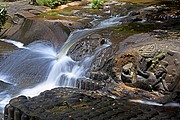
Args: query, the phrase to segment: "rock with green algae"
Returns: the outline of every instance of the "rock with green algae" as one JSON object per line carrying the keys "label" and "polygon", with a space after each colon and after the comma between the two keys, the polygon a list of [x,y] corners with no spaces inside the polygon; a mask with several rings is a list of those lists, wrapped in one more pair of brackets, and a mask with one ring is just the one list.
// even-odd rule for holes
{"label": "rock with green algae", "polygon": [[147,23],[149,22],[145,23],[130,22],[128,23],[124,23],[123,25],[116,28],[114,29],[118,31],[117,32],[121,33],[122,34],[132,35],[134,34],[145,33],[153,31],[155,29],[157,29],[157,24],[155,23],[150,23],[152,22]]}

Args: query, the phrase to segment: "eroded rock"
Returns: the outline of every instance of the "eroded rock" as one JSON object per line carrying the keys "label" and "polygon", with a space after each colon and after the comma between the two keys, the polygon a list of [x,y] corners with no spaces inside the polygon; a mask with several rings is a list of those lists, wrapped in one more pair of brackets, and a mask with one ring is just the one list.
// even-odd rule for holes
{"label": "eroded rock", "polygon": [[[9,105],[6,106],[5,111],[5,120],[8,118],[15,119],[13,118],[18,118],[18,120],[23,120],[23,118],[37,120],[47,120],[76,119],[90,119],[88,118],[95,119],[108,119],[112,120],[117,119],[136,119],[149,118],[149,117],[154,119],[159,118],[165,118],[170,119],[174,117],[175,119],[180,117],[178,113],[180,112],[179,108],[165,107],[151,106],[143,104],[131,102],[123,99],[115,99],[102,94],[95,91],[85,91],[76,89],[64,88],[57,88],[50,91],[43,92],[37,97],[32,98],[28,99],[24,102],[20,102],[22,98],[22,96],[16,98],[11,100]],[[128,110],[128,113],[125,111]],[[21,119],[18,117],[21,116]]]}
{"label": "eroded rock", "polygon": [[12,27],[5,31],[4,32],[2,31],[1,37],[3,38],[17,40],[22,42],[23,43],[28,44],[34,41],[35,40],[46,40],[50,41],[55,44],[58,45],[64,43],[68,36],[68,35],[70,32],[62,23],[58,22],[50,22],[46,21],[36,20],[25,19],[23,24],[17,25],[13,25]]}

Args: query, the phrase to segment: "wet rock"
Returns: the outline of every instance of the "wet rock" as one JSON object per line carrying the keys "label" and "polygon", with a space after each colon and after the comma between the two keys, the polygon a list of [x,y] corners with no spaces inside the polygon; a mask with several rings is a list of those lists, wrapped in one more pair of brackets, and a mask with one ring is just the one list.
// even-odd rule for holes
{"label": "wet rock", "polygon": [[165,4],[160,2],[160,4],[159,5],[155,5],[149,6],[140,10],[139,9],[140,13],[140,14],[136,16],[136,18],[148,21],[152,21],[159,22],[159,25],[158,26],[162,29],[166,29],[164,30],[171,29],[177,29],[178,31],[179,25],[179,16],[180,18],[179,13],[178,6],[175,4],[168,4],[170,3]]}
{"label": "wet rock", "polygon": [[[121,56],[122,55],[116,56],[116,57],[113,62],[112,64],[113,64],[112,68],[112,72],[115,73],[116,78],[120,78],[125,80],[125,78],[131,79],[130,78],[132,79],[127,81],[131,82],[129,83],[134,83],[136,80],[137,66],[138,62],[137,62],[139,58],[137,53],[135,51],[131,51],[133,52],[125,53]],[[116,82],[121,82],[119,81],[115,79]],[[123,70],[124,68],[124,72]]]}
{"label": "wet rock", "polygon": [[35,18],[38,17],[36,16],[43,13],[49,11],[49,8],[47,7],[41,6],[37,6],[31,5],[26,1],[17,1],[19,2],[14,2],[7,7],[8,20],[7,21],[3,29],[0,34],[0,37],[3,38],[12,39],[28,44],[34,41],[35,40],[47,40],[51,41],[57,45],[61,45],[67,38],[70,32],[70,30],[62,24],[62,21],[55,21]]}
{"label": "wet rock", "polygon": [[133,64],[131,63],[127,63],[129,64],[124,65],[122,69],[122,73],[121,78],[124,83],[131,83],[133,82],[132,78],[133,80],[133,73],[134,75],[133,70],[134,72],[133,68]]}
{"label": "wet rock", "polygon": [[[79,80],[76,85],[81,89],[58,88],[41,93],[40,95],[32,98],[21,97],[15,98],[10,101],[10,105],[4,114],[9,118],[19,118],[21,115],[21,119],[42,119],[46,120],[63,119],[105,119],[150,119],[148,118],[157,119],[163,118],[166,119],[179,119],[180,117],[178,113],[180,112],[179,108],[150,106],[142,104],[134,103],[127,101],[128,98],[154,100],[158,100],[162,97],[160,94],[165,94],[165,93],[173,99],[173,101],[179,102],[179,77],[170,79],[171,85],[168,84],[167,76],[174,72],[174,75],[179,75],[179,69],[177,69],[179,58],[179,38],[175,40],[169,37],[168,31],[164,33],[160,31],[157,33],[151,34],[140,34],[132,36],[118,44],[119,50],[117,53],[114,47],[110,47],[99,53],[96,60],[94,61],[90,70],[91,75],[89,76],[94,80]],[[81,60],[84,56],[92,54],[98,46],[104,44],[105,41],[101,39],[102,36],[97,35],[88,37],[74,45],[69,52],[72,58],[76,60]],[[140,14],[146,15],[159,13],[169,11],[165,6],[154,6],[146,9],[144,13],[133,14],[132,17]],[[110,78],[114,79],[117,83],[111,82],[106,82]],[[173,55],[166,52],[170,50],[174,52]],[[154,16],[150,16],[149,20],[153,20]],[[151,90],[159,92],[155,95]],[[124,10],[124,14],[128,12],[128,10]],[[162,19],[158,18],[155,20],[166,20]],[[127,82],[126,85],[120,82]],[[144,16],[140,16],[142,21]],[[159,37],[155,36],[160,33]],[[175,70],[171,71],[171,67]],[[163,103],[167,103],[166,99]],[[14,111],[14,116],[11,115]]]}
{"label": "wet rock", "polygon": [[143,58],[139,61],[139,65],[138,65],[140,70],[143,72],[148,70],[148,68],[152,65],[152,61],[150,60],[148,60],[144,58]]}
{"label": "wet rock", "polygon": [[[38,6],[30,5],[28,1],[17,1],[12,3],[7,7],[7,9],[8,15],[13,19],[15,15],[20,15],[26,18],[35,16],[37,14],[33,14],[33,12],[30,11],[34,11],[34,13],[38,13],[36,12],[41,13],[42,13],[46,12],[50,10],[50,8],[43,6]],[[30,15],[32,16],[27,16]]]}
{"label": "wet rock", "polygon": [[106,86],[104,82],[103,81],[99,81],[92,79],[78,79],[76,84],[78,85],[76,85],[77,87],[77,88],[85,90],[101,90],[102,89]]}
{"label": "wet rock", "polygon": [[99,40],[100,42],[99,38],[89,38],[91,39],[86,38],[84,39],[83,39],[79,42],[73,45],[70,49],[68,53],[74,60],[78,60],[78,61],[82,59],[83,59],[84,56],[91,55],[95,52],[95,50],[99,45],[100,47]]}
{"label": "wet rock", "polygon": [[3,117],[3,114],[1,112],[0,114],[0,119],[4,118]]}
{"label": "wet rock", "polygon": [[34,41],[35,40],[45,40],[52,41],[55,45],[59,45],[63,43],[64,43],[67,38],[70,31],[61,23],[59,22],[50,22],[46,21],[36,20],[25,19],[23,24],[18,25],[14,25],[10,28],[4,32],[2,32],[0,36],[3,38],[17,40],[22,42],[23,43],[28,44]]}
{"label": "wet rock", "polygon": [[[107,96],[95,91],[85,91],[76,89],[64,88],[58,88],[48,91],[46,91],[38,96],[30,99],[26,103],[22,103],[17,100],[18,98],[13,99],[10,103],[10,108],[17,109],[21,111],[22,112],[21,119],[18,120],[28,119],[33,118],[31,119],[37,120],[66,119],[87,119],[91,118],[98,119],[108,119],[112,120],[121,118],[122,119],[128,119],[135,118],[139,119],[143,116],[148,116],[150,115],[155,118],[156,117],[160,117],[161,119],[163,113],[166,113],[165,118],[169,119],[173,116],[169,114],[166,114],[170,112],[172,113],[175,118],[179,118],[180,117],[178,113],[176,112],[180,112],[179,108],[152,106],[147,105],[128,101],[121,98],[117,98],[115,99],[111,97],[107,97]],[[46,111],[40,112],[35,108],[37,108],[41,108],[45,110]],[[7,116],[11,116],[10,111],[8,111]],[[26,108],[30,104],[32,109]],[[51,95],[48,98],[47,95]],[[123,87],[118,87],[120,88],[125,87],[121,86]],[[160,114],[155,114],[155,113],[159,113]]]}
{"label": "wet rock", "polygon": [[106,81],[109,77],[109,75],[108,74],[101,71],[97,72],[91,72],[90,74],[90,78],[94,80],[95,80],[104,81],[102,80]]}
{"label": "wet rock", "polygon": [[0,92],[4,91],[6,89],[11,86],[13,85],[11,84],[0,80]]}
{"label": "wet rock", "polygon": [[[166,37],[162,37],[157,39],[154,35],[150,36],[147,36],[147,34],[138,34],[143,36],[138,38],[136,37],[139,35],[134,35],[129,37],[122,42],[121,41],[119,49],[123,51],[118,51],[118,53],[120,57],[116,57],[115,61],[111,64],[115,65],[112,68],[114,72],[113,74],[117,76],[113,78],[115,78],[119,81],[127,79],[126,84],[132,86],[151,91],[152,90],[158,91],[163,94],[165,94],[171,90],[169,88],[175,79],[174,79],[171,74],[174,73],[179,74],[175,68],[177,68],[178,64],[176,64],[179,59],[179,54],[176,53],[180,50],[178,46],[179,44],[180,43],[175,41],[179,39],[175,37],[174,38],[174,33],[173,35],[168,31],[166,31],[167,36]],[[136,71],[134,72],[136,77],[134,77],[136,82],[135,81],[133,85],[132,83],[132,76],[129,74],[133,72],[134,71],[127,70],[122,71],[124,65],[128,64],[129,63],[133,63],[133,64],[136,69]],[[125,55],[123,53],[129,54],[131,53],[132,55],[132,51],[136,51],[139,55],[133,56],[122,57]],[[167,51],[173,51],[173,55],[169,55]],[[175,40],[174,43],[170,40]],[[146,38],[142,37],[146,35]],[[171,75],[171,77],[166,77],[170,75]],[[119,76],[121,76],[121,79],[119,79]],[[166,46],[168,45],[166,44],[172,44],[170,45]],[[134,59],[135,61],[132,60]]]}

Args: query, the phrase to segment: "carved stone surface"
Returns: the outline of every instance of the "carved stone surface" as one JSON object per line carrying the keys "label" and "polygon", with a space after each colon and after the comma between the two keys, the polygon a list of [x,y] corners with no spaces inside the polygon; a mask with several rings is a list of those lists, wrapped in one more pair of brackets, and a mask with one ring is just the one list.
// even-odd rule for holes
{"label": "carved stone surface", "polygon": [[61,88],[57,88],[50,91],[43,92],[37,97],[32,98],[28,98],[24,96],[21,96],[10,101],[10,104],[6,106],[5,111],[5,120],[9,119],[20,120],[62,120],[66,119],[71,120],[71,119],[75,120],[84,119],[82,120],[95,119],[93,120],[100,119],[108,119],[112,120],[119,119],[117,120],[132,119],[173,119],[178,120],[180,117],[180,108],[166,107],[151,106],[138,103],[131,102],[127,100],[121,99],[116,99],[109,97],[103,95],[95,91],[86,91],[75,89]]}

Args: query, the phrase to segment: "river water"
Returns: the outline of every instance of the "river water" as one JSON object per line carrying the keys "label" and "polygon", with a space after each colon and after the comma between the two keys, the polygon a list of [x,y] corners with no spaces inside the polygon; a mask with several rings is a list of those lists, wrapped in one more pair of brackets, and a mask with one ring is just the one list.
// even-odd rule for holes
{"label": "river water", "polygon": [[113,17],[96,23],[93,27],[89,29],[77,30],[71,33],[67,40],[62,47],[58,50],[54,47],[53,43],[46,41],[36,41],[26,46],[22,43],[11,40],[4,39],[0,39],[0,40],[14,45],[20,49],[14,51],[7,54],[8,57],[0,63],[0,79],[4,84],[8,86],[7,88],[0,92],[0,111],[2,111],[4,106],[14,97],[21,95],[24,95],[32,97],[37,95],[43,91],[52,89],[59,86],[64,87],[70,87],[72,88],[77,87],[76,82],[78,78],[86,78],[85,74],[89,69],[93,61],[96,57],[100,51],[111,45],[111,41],[106,41],[105,44],[99,46],[91,56],[87,56],[79,61],[75,61],[70,57],[66,55],[71,46],[78,42],[80,40],[95,32],[98,30],[109,27],[120,25],[123,21],[125,19],[130,15],[128,14],[127,16],[119,17]]}

